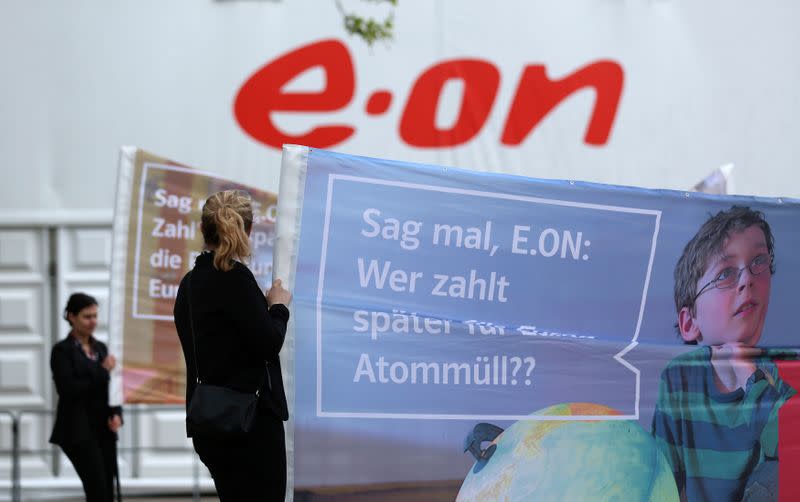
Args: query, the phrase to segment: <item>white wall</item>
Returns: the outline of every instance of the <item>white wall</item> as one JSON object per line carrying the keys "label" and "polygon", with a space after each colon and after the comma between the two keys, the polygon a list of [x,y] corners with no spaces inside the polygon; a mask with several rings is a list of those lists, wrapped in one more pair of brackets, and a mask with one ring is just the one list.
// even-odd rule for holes
{"label": "white wall", "polygon": [[[281,54],[322,38],[342,38],[354,56],[356,95],[342,112],[312,114],[276,114],[276,121],[283,129],[301,133],[317,123],[345,122],[358,126],[356,135],[331,149],[353,153],[536,176],[682,189],[690,187],[712,169],[729,161],[736,164],[737,189],[742,193],[797,196],[800,192],[796,167],[799,158],[800,66],[795,63],[800,40],[800,4],[792,0],[770,2],[666,0],[548,2],[542,1],[487,2],[482,0],[402,0],[396,10],[397,33],[394,42],[370,48],[345,34],[333,0],[217,1],[206,0],[74,1],[8,0],[0,3],[0,60],[4,64],[0,85],[0,211],[112,208],[118,146],[129,144],[269,190],[277,190],[279,152],[254,141],[238,126],[231,109],[238,89],[253,72]],[[484,58],[501,71],[500,91],[485,127],[474,140],[455,148],[413,148],[398,136],[398,124],[413,82],[427,67],[451,58]],[[555,109],[519,147],[502,146],[499,140],[506,114],[524,65],[545,64],[551,78],[560,78],[598,59],[614,59],[625,69],[624,90],[609,143],[598,147],[585,144],[582,139],[593,100],[592,91],[580,91]],[[395,99],[385,116],[369,116],[363,111],[367,98],[377,88],[391,89]],[[460,99],[457,84],[442,100],[439,120],[452,119]],[[321,70],[295,81],[294,89],[317,89],[325,85]],[[370,8],[352,0],[344,5],[354,10]]]}

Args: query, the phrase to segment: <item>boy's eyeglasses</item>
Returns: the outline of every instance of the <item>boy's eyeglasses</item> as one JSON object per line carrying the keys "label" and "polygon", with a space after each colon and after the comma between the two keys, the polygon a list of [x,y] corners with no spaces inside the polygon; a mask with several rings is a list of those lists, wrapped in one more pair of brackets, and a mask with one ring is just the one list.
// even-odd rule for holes
{"label": "boy's eyeglasses", "polygon": [[771,257],[767,254],[762,254],[755,257],[747,266],[742,268],[732,267],[728,267],[722,270],[717,276],[702,287],[695,296],[692,302],[692,305],[700,295],[707,290],[713,287],[719,289],[729,289],[735,287],[738,283],[742,273],[745,269],[749,269],[751,275],[756,276],[761,274],[770,268],[771,262]]}

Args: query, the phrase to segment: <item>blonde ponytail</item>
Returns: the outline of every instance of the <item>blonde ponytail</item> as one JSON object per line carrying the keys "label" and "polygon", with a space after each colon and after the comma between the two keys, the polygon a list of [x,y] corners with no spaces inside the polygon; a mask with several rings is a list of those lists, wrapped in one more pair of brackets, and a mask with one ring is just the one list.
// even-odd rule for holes
{"label": "blonde ponytail", "polygon": [[229,271],[233,265],[233,260],[245,261],[250,257],[251,251],[248,237],[252,226],[253,215],[250,197],[244,192],[236,190],[227,190],[213,194],[207,199],[202,211],[201,228],[206,245],[216,247],[214,259],[214,267],[222,271]]}

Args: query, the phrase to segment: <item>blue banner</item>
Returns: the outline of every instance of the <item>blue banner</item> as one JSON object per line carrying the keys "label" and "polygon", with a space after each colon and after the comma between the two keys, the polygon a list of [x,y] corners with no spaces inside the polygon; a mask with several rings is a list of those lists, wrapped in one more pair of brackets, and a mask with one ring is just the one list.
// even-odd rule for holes
{"label": "blue banner", "polygon": [[[763,216],[774,236],[774,248],[735,253],[742,227],[724,231],[697,265],[699,277],[726,275],[709,269],[723,256],[733,264],[740,282],[756,280],[756,291],[730,312],[736,322],[750,315],[757,332],[754,360],[773,349],[793,349],[793,286],[800,278],[800,270],[791,251],[800,239],[792,229],[800,213],[798,201],[723,196],[533,179],[350,156],[318,150],[306,150],[296,174],[283,172],[300,180],[298,191],[295,278],[295,482],[298,487],[323,485],[358,486],[382,482],[463,481],[460,499],[471,500],[467,483],[482,460],[468,452],[469,437],[482,422],[509,431],[540,424],[586,423],[631,424],[677,478],[686,467],[672,459],[655,424],[665,412],[659,398],[666,368],[684,354],[711,354],[705,364],[724,377],[726,370],[716,362],[719,353],[748,344],[713,342],[708,318],[686,312],[684,326],[675,298],[675,268],[689,241],[705,242],[695,234],[711,216],[741,206]],[[720,279],[691,300],[706,313],[727,294]],[[703,489],[668,477],[667,489],[690,494]],[[704,336],[697,345],[687,344],[702,322]],[[777,273],[754,274],[766,259]]]}

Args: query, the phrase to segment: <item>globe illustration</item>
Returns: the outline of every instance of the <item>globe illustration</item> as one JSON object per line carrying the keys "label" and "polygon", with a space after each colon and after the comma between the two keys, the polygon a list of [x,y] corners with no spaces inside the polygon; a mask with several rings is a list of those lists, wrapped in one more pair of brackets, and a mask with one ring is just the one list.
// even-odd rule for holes
{"label": "globe illustration", "polygon": [[[519,420],[496,437],[487,451],[493,450],[486,458],[476,461],[465,478],[457,497],[457,502],[524,501],[679,501],[677,489],[669,464],[658,448],[653,438],[634,420],[542,420]],[[571,403],[552,406],[533,414],[537,416],[585,416],[620,415],[615,410],[601,405],[586,403]]]}

